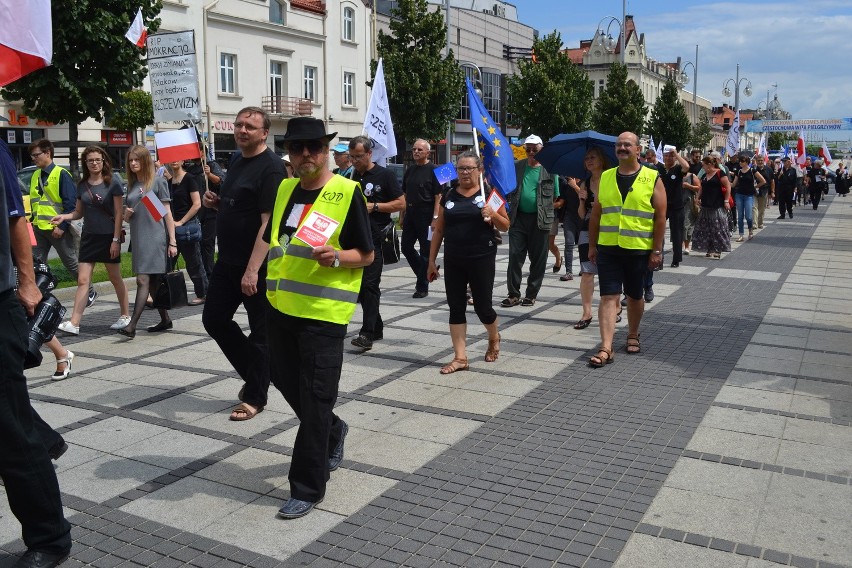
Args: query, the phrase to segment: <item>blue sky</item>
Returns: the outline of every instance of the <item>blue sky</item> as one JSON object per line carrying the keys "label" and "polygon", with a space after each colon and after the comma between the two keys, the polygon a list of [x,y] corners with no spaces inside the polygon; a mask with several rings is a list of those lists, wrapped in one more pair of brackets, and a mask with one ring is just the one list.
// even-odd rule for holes
{"label": "blue sky", "polygon": [[[675,61],[680,55],[684,62],[695,60],[695,45],[699,44],[698,63],[698,94],[711,100],[714,106],[727,102],[733,106],[733,97],[724,97],[722,91],[723,81],[736,75],[736,64],[740,63],[740,76],[750,79],[754,93],[748,98],[740,95],[740,107],[753,108],[766,99],[768,89],[772,98],[776,91],[783,107],[797,119],[852,117],[852,65],[848,64],[852,46],[852,0],[769,1],[765,0],[746,0],[738,2],[627,0],[627,13],[632,14],[638,31],[645,34],[647,55],[659,61]],[[577,47],[581,39],[591,39],[599,22],[606,16],[622,17],[622,0],[508,0],[517,6],[519,20],[538,29],[541,35],[558,30],[566,47]],[[850,137],[846,133],[840,135],[825,134],[827,140]]]}

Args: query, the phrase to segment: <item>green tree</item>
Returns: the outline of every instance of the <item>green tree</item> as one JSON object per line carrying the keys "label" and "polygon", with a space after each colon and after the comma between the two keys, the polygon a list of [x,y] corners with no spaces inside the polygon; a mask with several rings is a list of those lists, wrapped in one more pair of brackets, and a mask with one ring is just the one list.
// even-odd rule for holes
{"label": "green tree", "polygon": [[121,94],[114,105],[114,110],[106,118],[109,125],[120,130],[132,130],[135,144],[137,139],[137,129],[142,128],[154,122],[152,98],[150,93],[140,90],[133,90]]}
{"label": "green tree", "polygon": [[555,31],[533,42],[534,61],[521,60],[518,64],[518,74],[508,78],[507,89],[509,99],[508,110],[524,135],[534,133],[546,140],[562,132],[570,133],[582,131],[588,128],[593,96],[593,87],[585,72],[571,62],[570,58],[562,50],[561,35]]}
{"label": "green tree", "polygon": [[140,5],[148,32],[153,34],[159,27],[161,21],[157,17],[162,7],[162,0],[76,0],[72,2],[52,2],[53,56],[51,65],[28,75],[9,85],[0,93],[5,100],[21,100],[28,115],[56,123],[68,123],[71,168],[78,172],[78,124],[89,118],[101,121],[104,112],[110,113],[122,93],[140,87],[147,72],[142,50],[129,42],[124,36]]}
{"label": "green tree", "polygon": [[607,80],[606,87],[600,95],[595,104],[592,119],[592,125],[595,130],[605,134],[616,136],[626,131],[632,132],[639,136],[643,134],[647,111],[641,90],[634,82],[627,79],[627,69],[625,65],[615,62],[611,66]]}
{"label": "green tree", "polygon": [[[428,10],[427,0],[399,0],[392,12],[390,24],[391,35],[379,31],[377,51],[383,62],[384,75],[395,133],[397,137],[409,141],[419,137],[430,139],[444,138],[449,124],[457,115],[464,87],[464,75],[451,52],[447,55],[442,55],[446,44],[446,29],[441,12]],[[371,64],[371,70],[374,75],[379,63],[374,60]]]}
{"label": "green tree", "polygon": [[783,149],[784,144],[785,145],[787,140],[794,136],[794,134],[789,132],[770,132],[767,138],[767,147],[768,151]]}
{"label": "green tree", "polygon": [[691,132],[691,125],[685,109],[680,99],[678,86],[670,78],[663,87],[652,111],[647,126],[647,133],[653,136],[655,140],[660,141],[667,145],[673,145],[682,150],[689,142]]}
{"label": "green tree", "polygon": [[689,145],[693,148],[703,150],[709,145],[713,137],[710,124],[710,119],[706,110],[702,110],[698,122],[692,127],[689,141]]}

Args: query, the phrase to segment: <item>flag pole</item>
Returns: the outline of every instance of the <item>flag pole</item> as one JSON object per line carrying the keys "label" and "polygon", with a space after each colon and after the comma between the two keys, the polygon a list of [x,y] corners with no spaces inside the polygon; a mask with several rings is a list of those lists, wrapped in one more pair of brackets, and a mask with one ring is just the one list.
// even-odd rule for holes
{"label": "flag pole", "polygon": [[[484,189],[484,178],[482,168],[480,168],[479,173],[479,180],[480,194],[483,201],[483,207],[487,204]],[[480,162],[481,158],[478,139],[478,134],[476,128],[472,129],[475,153]],[[490,217],[484,217],[484,222],[490,222]]]}

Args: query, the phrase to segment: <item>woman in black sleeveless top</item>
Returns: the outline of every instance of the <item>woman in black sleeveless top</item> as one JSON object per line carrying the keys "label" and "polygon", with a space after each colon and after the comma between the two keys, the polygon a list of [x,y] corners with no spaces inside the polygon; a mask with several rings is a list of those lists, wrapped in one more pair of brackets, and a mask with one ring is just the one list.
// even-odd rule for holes
{"label": "woman in black sleeveless top", "polygon": [[715,159],[708,156],[702,159],[704,174],[700,179],[702,185],[698,192],[698,197],[700,204],[700,210],[693,234],[693,251],[706,250],[706,256],[717,259],[721,259],[721,252],[730,252],[730,233],[728,227],[728,217],[730,189],[730,182],[727,176],[722,173]]}

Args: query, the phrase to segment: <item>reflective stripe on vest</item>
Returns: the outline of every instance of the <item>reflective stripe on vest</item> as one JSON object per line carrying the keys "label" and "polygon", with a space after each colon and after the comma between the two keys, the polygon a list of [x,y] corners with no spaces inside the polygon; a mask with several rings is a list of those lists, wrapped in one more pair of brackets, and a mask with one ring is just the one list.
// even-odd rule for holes
{"label": "reflective stripe on vest", "polygon": [[658,174],[655,170],[642,166],[625,200],[623,202],[616,180],[617,168],[612,168],[602,173],[598,198],[601,206],[601,217],[598,244],[606,246],[617,246],[624,249],[637,250],[653,250],[654,211],[651,201]]}
{"label": "reflective stripe on vest", "polygon": [[[51,171],[42,192],[39,186],[42,170],[38,169],[33,173],[30,183],[30,201],[33,223],[36,228],[43,230],[51,230],[55,228],[49,221],[62,212],[62,201],[60,193],[60,177],[64,169],[56,165]],[[54,207],[54,203],[58,206],[59,210]]]}
{"label": "reflective stripe on vest", "polygon": [[[291,316],[347,325],[355,312],[363,268],[323,267],[312,258],[313,248],[295,240],[282,244],[279,240],[279,230],[283,216],[298,181],[297,179],[284,179],[279,186],[275,204],[269,223],[271,227],[267,269],[267,298],[274,309]],[[340,250],[339,237],[353,199],[358,199],[361,194],[356,183],[336,174],[318,193],[310,213],[317,212],[340,223],[326,244]]]}

